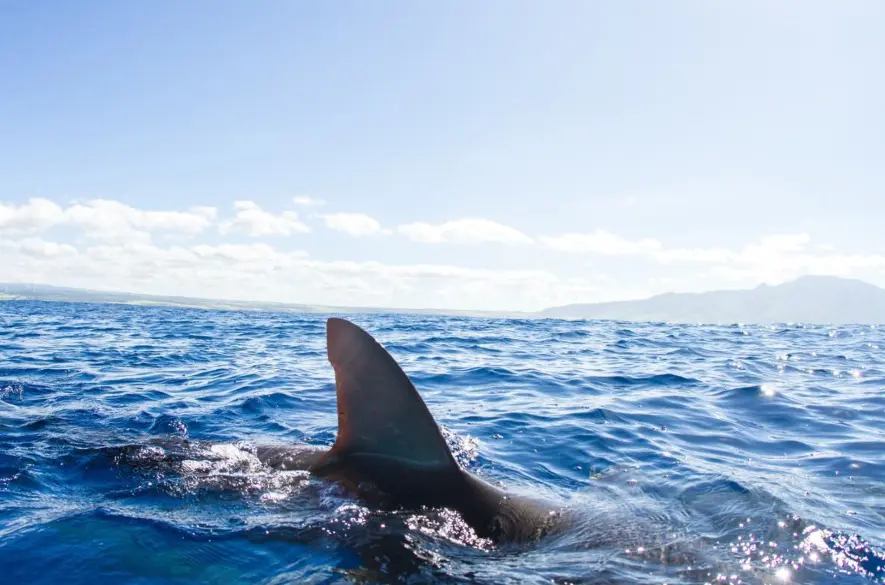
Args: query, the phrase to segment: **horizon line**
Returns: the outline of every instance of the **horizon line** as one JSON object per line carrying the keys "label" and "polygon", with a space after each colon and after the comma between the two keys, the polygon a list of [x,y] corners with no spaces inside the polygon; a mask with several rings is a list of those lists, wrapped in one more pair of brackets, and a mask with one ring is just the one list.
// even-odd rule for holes
{"label": "horizon line", "polygon": [[531,316],[542,315],[545,311],[566,307],[604,305],[616,303],[640,302],[669,295],[699,295],[709,293],[732,291],[751,291],[764,286],[779,286],[810,278],[821,278],[854,281],[878,288],[876,285],[862,279],[820,274],[807,274],[773,285],[762,282],[748,288],[714,289],[697,292],[664,292],[640,298],[595,302],[577,303],[549,306],[535,311],[515,310],[458,309],[435,307],[405,307],[366,305],[330,305],[322,303],[286,301],[267,301],[252,299],[240,299],[136,292],[114,289],[99,289],[32,282],[0,282],[4,294],[10,295],[6,289],[11,286],[20,287],[42,287],[100,294],[121,295],[162,299],[178,299],[186,301],[195,301],[225,303],[237,303],[269,306],[338,309],[361,311],[417,312],[447,314],[484,315],[518,315]]}

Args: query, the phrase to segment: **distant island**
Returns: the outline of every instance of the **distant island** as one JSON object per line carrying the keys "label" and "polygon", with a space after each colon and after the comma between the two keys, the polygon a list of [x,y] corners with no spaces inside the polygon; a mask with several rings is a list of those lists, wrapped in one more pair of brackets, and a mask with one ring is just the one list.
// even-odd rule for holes
{"label": "distant island", "polygon": [[748,290],[728,290],[699,293],[666,293],[642,300],[587,304],[575,304],[545,309],[539,313],[547,317],[571,319],[601,319],[690,323],[800,323],[837,324],[854,323],[877,324],[885,323],[885,289],[859,280],[828,276],[805,276],[796,280],[775,286],[763,284]]}
{"label": "distant island", "polygon": [[802,323],[837,324],[852,323],[885,324],[885,289],[859,280],[828,276],[805,276],[793,281],[774,286],[762,284],[752,289],[715,291],[700,293],[667,293],[640,300],[568,305],[550,308],[535,312],[503,312],[435,309],[405,309],[378,307],[350,307],[249,301],[224,300],[100,291],[33,284],[0,284],[0,300],[29,300],[171,306],[219,310],[362,314],[392,313],[489,317],[538,318],[690,323]]}

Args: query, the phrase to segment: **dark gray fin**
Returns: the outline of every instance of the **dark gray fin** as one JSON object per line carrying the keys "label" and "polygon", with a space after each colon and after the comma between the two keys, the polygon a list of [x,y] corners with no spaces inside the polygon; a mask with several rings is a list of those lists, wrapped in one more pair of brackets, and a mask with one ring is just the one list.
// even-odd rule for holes
{"label": "dark gray fin", "polygon": [[457,465],[434,419],[412,383],[394,359],[372,336],[356,325],[344,319],[330,318],[327,322],[327,354],[335,372],[338,413],[338,435],[334,445],[327,455],[329,459],[351,456],[379,459],[414,469],[457,470]]}

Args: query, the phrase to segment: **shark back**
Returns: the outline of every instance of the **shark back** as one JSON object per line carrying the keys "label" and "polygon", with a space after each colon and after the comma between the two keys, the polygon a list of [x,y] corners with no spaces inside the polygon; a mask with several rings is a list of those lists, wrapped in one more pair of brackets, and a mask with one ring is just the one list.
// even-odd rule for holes
{"label": "shark back", "polygon": [[391,355],[370,335],[356,325],[342,319],[330,318],[327,323],[327,344],[328,358],[335,371],[338,412],[338,433],[335,444],[311,468],[311,473],[339,482],[366,499],[395,507],[445,507],[458,511],[479,536],[502,540],[532,540],[545,531],[551,520],[550,508],[531,501],[513,497],[467,473],[458,466],[432,415],[410,380]]}

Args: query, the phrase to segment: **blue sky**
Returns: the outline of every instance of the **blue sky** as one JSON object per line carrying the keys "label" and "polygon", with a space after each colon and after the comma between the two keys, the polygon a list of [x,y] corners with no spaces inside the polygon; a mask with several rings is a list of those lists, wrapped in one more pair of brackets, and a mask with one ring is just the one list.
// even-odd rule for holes
{"label": "blue sky", "polygon": [[5,2],[0,10],[0,279],[147,292],[320,303],[530,310],[559,303],[634,298],[660,292],[749,287],[812,273],[842,274],[885,285],[885,160],[885,78],[878,74],[885,51],[882,2],[527,2],[208,2]]}

